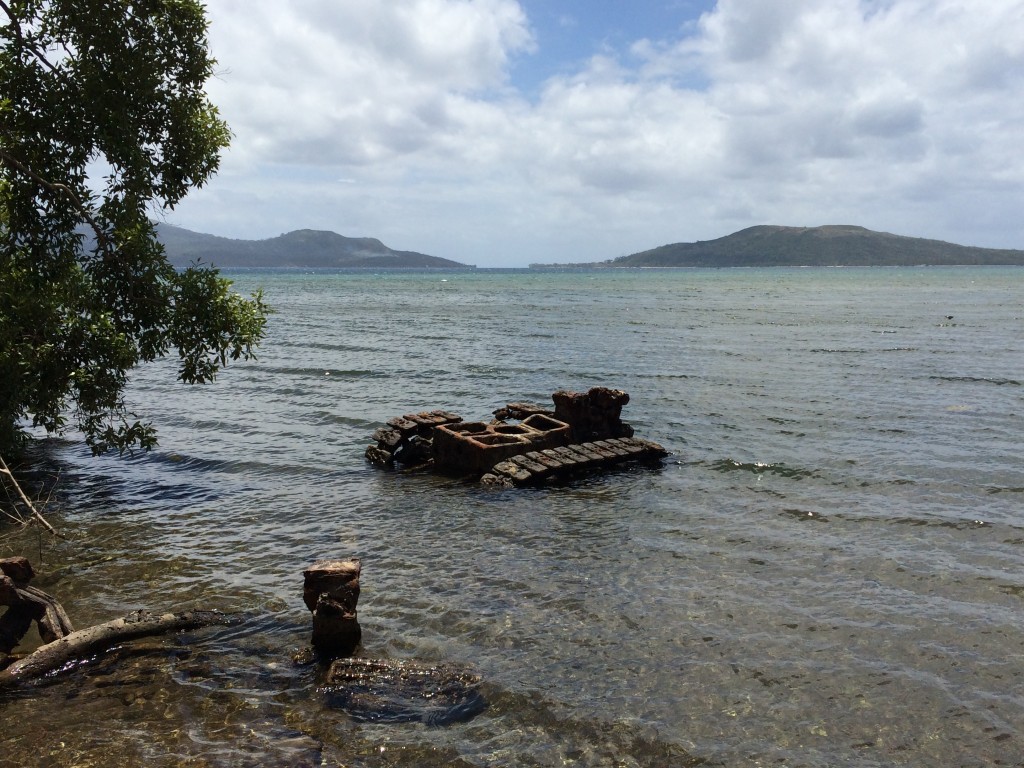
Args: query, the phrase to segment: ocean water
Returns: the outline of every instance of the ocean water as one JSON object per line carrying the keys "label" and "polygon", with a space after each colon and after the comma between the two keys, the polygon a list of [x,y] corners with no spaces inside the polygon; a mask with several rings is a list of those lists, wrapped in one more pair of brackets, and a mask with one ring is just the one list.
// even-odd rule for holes
{"label": "ocean water", "polygon": [[[25,554],[42,566],[38,586],[59,596],[77,626],[85,626],[138,609],[216,608],[246,613],[244,624],[151,640],[46,683],[0,697],[0,765],[379,766],[1024,766],[1024,270],[1011,268],[506,271],[502,272],[230,272],[242,293],[262,286],[275,310],[259,361],[232,367],[208,388],[175,386],[173,360],[139,371],[128,401],[160,427],[160,448],[147,455],[93,459],[73,441],[45,441],[34,454],[39,473],[60,479],[46,510],[67,539],[1,529],[0,554]],[[382,472],[362,459],[373,431],[392,415],[442,407],[477,421],[509,401],[549,402],[552,391],[601,385],[624,389],[632,396],[623,418],[672,452],[662,466],[623,469],[551,487],[494,491],[449,477]],[[446,727],[361,721],[329,705],[315,668],[293,666],[289,655],[308,642],[309,616],[301,601],[301,570],[322,557],[362,559],[361,656],[463,664],[480,675],[488,709],[472,720]]]}

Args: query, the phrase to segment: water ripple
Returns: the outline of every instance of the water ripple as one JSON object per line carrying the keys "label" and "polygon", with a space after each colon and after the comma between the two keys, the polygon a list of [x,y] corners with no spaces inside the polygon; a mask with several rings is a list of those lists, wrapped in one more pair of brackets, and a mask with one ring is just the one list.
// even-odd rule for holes
{"label": "water ripple", "polygon": [[[42,557],[40,586],[61,596],[77,624],[86,626],[138,608],[218,608],[250,614],[244,625],[155,640],[147,651],[33,689],[32,718],[22,717],[23,698],[3,698],[5,761],[91,765],[698,765],[1016,765],[1024,717],[1015,660],[1024,654],[1024,515],[1021,510],[1020,287],[1017,270],[699,270],[537,274],[473,272],[446,275],[242,273],[240,290],[264,286],[276,310],[261,361],[229,370],[210,388],[173,387],[174,365],[140,369],[128,401],[160,428],[160,450],[147,455],[94,460],[76,443],[58,440],[36,455],[39,476],[60,476],[49,517],[69,538],[42,545],[31,532],[5,530],[4,547]],[[379,472],[362,458],[372,431],[394,415],[441,406],[480,419],[510,400],[547,402],[553,390],[619,386],[632,395],[624,415],[639,433],[670,446],[674,456],[659,470],[638,467],[536,489],[489,491],[458,479]],[[307,644],[309,615],[301,599],[301,572],[313,559],[356,556],[364,560],[360,614],[364,656],[466,664],[480,672],[489,709],[448,729],[361,724],[324,704],[317,669],[292,665],[290,652]],[[394,312],[378,313],[383,289]]]}

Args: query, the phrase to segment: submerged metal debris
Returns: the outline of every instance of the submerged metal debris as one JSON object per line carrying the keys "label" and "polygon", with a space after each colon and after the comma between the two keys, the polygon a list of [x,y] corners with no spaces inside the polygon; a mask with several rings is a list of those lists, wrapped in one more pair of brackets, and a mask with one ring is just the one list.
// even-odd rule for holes
{"label": "submerged metal debris", "polygon": [[397,464],[409,469],[432,469],[450,474],[476,476],[484,484],[502,486],[535,485],[583,471],[590,471],[631,461],[661,460],[668,452],[656,443],[634,437],[632,426],[620,420],[622,407],[629,402],[629,395],[621,390],[596,387],[585,393],[558,391],[553,394],[554,409],[527,403],[511,403],[495,411],[493,420],[467,422],[456,414],[443,410],[427,411],[393,418],[373,435],[378,444],[367,447],[366,458],[377,466],[392,467]]}

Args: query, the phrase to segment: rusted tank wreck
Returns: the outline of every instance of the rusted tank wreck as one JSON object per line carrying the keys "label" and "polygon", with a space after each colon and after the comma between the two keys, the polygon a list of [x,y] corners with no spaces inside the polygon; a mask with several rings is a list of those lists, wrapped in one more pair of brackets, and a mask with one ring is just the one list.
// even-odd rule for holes
{"label": "rusted tank wreck", "polygon": [[621,410],[629,401],[629,394],[620,390],[596,387],[584,393],[560,390],[552,395],[554,409],[529,403],[510,403],[494,412],[494,418],[489,422],[463,420],[461,416],[444,410],[427,411],[393,418],[373,434],[377,444],[367,447],[366,457],[371,463],[383,467],[401,466],[407,469],[431,469],[448,474],[479,477],[483,484],[508,487],[540,484],[571,475],[628,462],[661,460],[668,452],[656,443],[635,437],[632,427],[621,420]]}

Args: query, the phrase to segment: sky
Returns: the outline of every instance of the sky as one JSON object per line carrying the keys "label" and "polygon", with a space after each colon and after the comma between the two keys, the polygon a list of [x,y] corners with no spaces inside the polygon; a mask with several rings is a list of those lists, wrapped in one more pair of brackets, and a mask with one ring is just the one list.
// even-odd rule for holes
{"label": "sky", "polygon": [[170,224],[230,238],[261,239],[304,228],[379,239],[392,248],[417,251],[483,267],[599,261],[671,243],[714,239],[759,223],[798,226],[841,224],[978,246],[1024,249],[1024,0],[406,0],[208,0],[210,46],[218,66],[207,90],[234,134],[217,176],[165,217]]}

